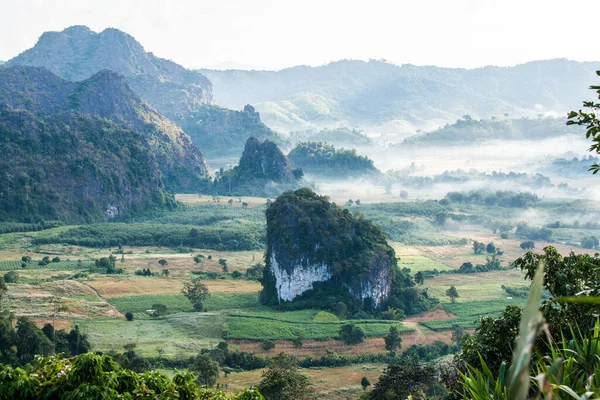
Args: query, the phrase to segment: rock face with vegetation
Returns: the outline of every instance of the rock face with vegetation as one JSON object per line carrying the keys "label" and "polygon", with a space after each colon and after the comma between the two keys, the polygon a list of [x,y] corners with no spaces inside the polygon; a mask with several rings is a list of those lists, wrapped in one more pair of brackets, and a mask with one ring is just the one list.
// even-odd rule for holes
{"label": "rock face with vegetation", "polygon": [[364,218],[352,215],[347,209],[343,209],[328,201],[327,197],[317,195],[309,189],[304,188],[296,191],[283,193],[267,210],[267,240],[266,267],[263,280],[264,287],[261,296],[263,302],[269,304],[277,304],[281,302],[290,301],[312,289],[317,282],[324,282],[343,288],[361,302],[369,302],[375,307],[380,306],[387,300],[391,290],[393,276],[397,268],[394,250],[386,242],[385,236],[380,229]]}
{"label": "rock face with vegetation", "polygon": [[248,137],[253,136],[262,139],[280,140],[279,136],[260,121],[260,116],[252,110],[236,111],[212,105],[213,96],[211,81],[201,73],[189,70],[171,61],[159,58],[148,52],[131,36],[116,29],[107,29],[99,33],[95,33],[85,26],[74,26],[59,32],[45,32],[35,46],[7,62],[6,66],[16,66],[21,65],[43,67],[68,80],[79,81],[87,79],[101,71],[107,69],[122,75],[135,94],[147,102],[154,108],[185,130],[190,136],[195,144],[204,152],[215,156],[232,155],[239,155],[243,149],[243,144]]}
{"label": "rock face with vegetation", "polygon": [[0,104],[0,145],[3,155],[0,165],[0,221],[34,222],[42,220],[60,220],[66,222],[87,222],[104,220],[157,208],[174,206],[174,199],[164,191],[158,164],[147,139],[140,133],[120,127],[108,120],[71,111],[66,111],[40,118],[28,111],[14,109],[9,106]]}
{"label": "rock face with vegetation", "polygon": [[[166,188],[171,191],[194,192],[205,186],[209,176],[208,167],[202,154],[183,131],[140,99],[129,87],[123,77],[112,71],[102,70],[85,81],[73,82],[62,79],[43,68],[18,66],[0,69],[0,103],[7,105],[14,109],[27,110],[42,120],[66,111],[71,111],[77,114],[91,116],[112,121],[121,128],[127,130],[134,130],[142,134],[148,147],[159,166]],[[99,130],[96,135],[102,135]]]}
{"label": "rock face with vegetation", "polygon": [[288,156],[293,165],[302,169],[305,173],[319,176],[339,178],[345,178],[358,177],[366,175],[378,175],[379,173],[372,160],[366,157],[358,155],[356,150],[337,149],[333,146],[326,143],[318,142],[301,142],[290,152]]}
{"label": "rock face with vegetation", "polygon": [[246,142],[244,150],[238,166],[226,171],[222,170],[217,172],[217,178],[214,182],[215,190],[218,194],[231,195],[245,195],[268,196],[276,195],[287,189],[296,188],[302,176],[302,171],[293,168],[288,159],[273,141],[267,140],[263,142],[251,136]]}

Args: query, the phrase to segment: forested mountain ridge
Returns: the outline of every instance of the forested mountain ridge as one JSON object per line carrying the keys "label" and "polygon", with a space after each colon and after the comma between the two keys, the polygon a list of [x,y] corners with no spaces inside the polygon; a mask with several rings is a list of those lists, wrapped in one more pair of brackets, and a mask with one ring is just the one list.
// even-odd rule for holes
{"label": "forested mountain ridge", "polygon": [[281,142],[279,136],[261,122],[258,114],[232,110],[212,105],[213,94],[211,81],[199,72],[189,70],[171,61],[159,58],[148,52],[132,36],[116,29],[107,29],[99,33],[95,33],[85,26],[74,26],[59,32],[45,32],[35,46],[7,62],[6,66],[16,66],[21,65],[43,67],[66,79],[78,81],[87,79],[103,70],[112,70],[122,75],[135,94],[144,100],[166,117],[173,121],[189,134],[195,144],[205,153],[217,157],[238,155],[242,152],[244,143],[250,136]]}
{"label": "forested mountain ridge", "polygon": [[379,126],[387,124],[431,128],[431,121],[449,122],[468,114],[475,118],[487,118],[508,114],[517,117],[552,111],[562,113],[579,106],[581,99],[589,97],[585,89],[595,77],[596,63],[555,59],[531,62],[511,67],[486,67],[474,69],[443,68],[434,66],[396,65],[381,61],[362,61],[344,60],[317,67],[299,66],[278,71],[199,70],[213,82],[216,101],[228,107],[240,107],[247,102],[254,104],[261,113],[265,122],[276,129],[300,129],[310,126],[331,126],[343,122],[347,125]]}
{"label": "forested mountain ridge", "polygon": [[217,173],[217,178],[214,182],[217,193],[223,194],[271,196],[276,195],[287,189],[296,188],[304,173],[299,169],[294,169],[290,161],[274,142],[267,140],[261,141],[254,137],[250,137],[247,141],[238,166],[226,171],[222,170]]}
{"label": "forested mountain ridge", "polygon": [[73,111],[60,111],[41,119],[29,111],[16,110],[5,104],[0,104],[0,148],[4,156],[0,162],[0,221],[36,222],[47,220],[59,220],[65,222],[92,222],[128,215],[154,208],[174,206],[174,199],[165,192],[157,162],[145,137],[140,133],[120,127],[106,119]]}
{"label": "forested mountain ridge", "polygon": [[52,72],[64,78],[75,81],[86,79],[103,69],[109,69],[123,75],[137,94],[163,113],[167,110],[177,112],[179,107],[187,107],[210,103],[212,99],[212,86],[210,80],[198,72],[190,71],[175,63],[155,56],[147,51],[132,36],[111,27],[97,34],[85,26],[72,26],[60,32],[44,32],[34,47],[25,51],[7,62],[7,66],[24,65],[45,67]]}
{"label": "forested mountain ridge", "polygon": [[112,71],[104,70],[81,82],[70,82],[55,75],[44,68],[19,66],[0,69],[0,104],[6,104],[15,109],[30,111],[41,119],[69,110],[110,120],[126,130],[136,130],[144,135],[160,168],[166,188],[171,191],[196,191],[205,186],[209,176],[208,167],[202,154],[183,131],[140,99],[128,86],[123,77]]}
{"label": "forested mountain ridge", "polygon": [[490,140],[537,140],[564,135],[570,133],[578,133],[582,130],[575,127],[566,125],[564,119],[547,117],[543,118],[521,118],[517,119],[499,118],[476,120],[467,115],[453,123],[446,125],[438,129],[408,137],[401,144],[406,145],[438,145],[442,142],[446,145],[454,145],[478,143]]}

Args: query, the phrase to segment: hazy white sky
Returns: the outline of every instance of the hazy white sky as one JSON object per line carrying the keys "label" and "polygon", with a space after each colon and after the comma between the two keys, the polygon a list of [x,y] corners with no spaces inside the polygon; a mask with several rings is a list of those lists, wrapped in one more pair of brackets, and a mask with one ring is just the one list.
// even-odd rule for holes
{"label": "hazy white sky", "polygon": [[486,65],[512,65],[532,60],[563,57],[583,61],[598,60],[597,42],[590,41],[589,36],[595,28],[584,18],[600,15],[600,0],[320,0],[0,0],[0,60],[6,60],[33,46],[43,31],[60,30],[72,25],[87,25],[96,32],[112,26],[130,33],[149,51],[189,67],[210,66],[231,61],[242,64],[276,69],[300,64],[317,65],[344,58],[359,59],[382,58],[398,64],[407,63],[471,68]]}

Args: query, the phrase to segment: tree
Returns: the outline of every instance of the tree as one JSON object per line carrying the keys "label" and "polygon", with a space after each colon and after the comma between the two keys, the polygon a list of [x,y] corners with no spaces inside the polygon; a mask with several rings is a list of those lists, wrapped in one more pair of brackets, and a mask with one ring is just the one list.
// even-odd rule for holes
{"label": "tree", "polygon": [[17,351],[17,356],[23,364],[32,362],[36,354],[37,355],[49,356],[53,351],[54,347],[51,341],[47,338],[43,332],[36,327],[35,323],[26,317],[18,317],[16,328],[17,341],[16,345]]}
{"label": "tree", "polygon": [[363,391],[367,391],[366,390],[371,384],[369,380],[366,376],[363,376],[361,380],[361,385],[363,389]]}
{"label": "tree", "polygon": [[30,260],[32,260],[30,256],[22,256],[22,257],[21,261],[25,263],[28,263],[32,261]]}
{"label": "tree", "polygon": [[110,257],[106,257],[100,258],[101,259],[95,261],[95,266],[97,269],[101,269],[106,271],[106,274],[116,274],[121,272],[116,267],[116,258],[112,255],[108,256]]}
{"label": "tree", "polygon": [[388,334],[384,336],[385,345],[385,349],[390,353],[395,354],[397,349],[401,349],[402,339],[396,326],[391,326]]}
{"label": "tree", "polygon": [[[581,244],[582,247],[588,249],[592,249],[599,245],[599,240],[594,236],[589,236],[582,239]],[[5,279],[7,282],[9,281]]]}
{"label": "tree", "polygon": [[435,383],[435,369],[432,365],[420,364],[416,359],[407,359],[398,361],[387,366],[373,390],[369,394],[368,399],[377,400],[388,400],[405,399],[409,396],[419,394],[429,386]]}
{"label": "tree", "polygon": [[165,259],[160,259],[159,261],[158,259],[158,264],[159,264],[163,267],[167,265],[168,263],[169,262]]}
{"label": "tree", "polygon": [[2,301],[8,290],[3,277],[0,277],[0,308],[2,305]]}
{"label": "tree", "polygon": [[535,248],[535,243],[532,241],[525,241],[520,244],[520,248],[526,250]]}
{"label": "tree", "polygon": [[193,259],[196,264],[202,264],[204,257],[204,255],[200,254],[199,254],[195,256],[194,257]]}
{"label": "tree", "polygon": [[228,269],[227,260],[222,258],[218,260],[218,262],[221,266],[224,273],[227,273],[228,271]]}
{"label": "tree", "polygon": [[496,250],[496,245],[495,247],[494,243],[488,243],[486,247],[486,252],[489,254],[495,254]]}
{"label": "tree", "polygon": [[199,278],[196,278],[184,283],[184,288],[183,286],[182,292],[188,299],[192,305],[195,311],[202,311],[204,301],[208,298],[209,294],[208,288],[203,284],[201,282]]}
{"label": "tree", "polygon": [[4,276],[4,282],[7,283],[17,283],[18,279],[18,274],[15,270],[7,272]]}
{"label": "tree", "polygon": [[414,275],[414,279],[417,284],[421,285],[425,284],[424,283],[425,276],[421,270]]}
{"label": "tree", "polygon": [[167,277],[171,274],[170,273],[169,269],[163,269],[162,271],[162,275]]}
{"label": "tree", "polygon": [[452,326],[452,338],[451,336],[452,341],[459,345],[462,338],[465,334],[465,330],[460,326],[456,324]]}
{"label": "tree", "polygon": [[153,314],[151,315],[158,317],[167,314],[167,306],[163,304],[153,304],[152,306]]}
{"label": "tree", "polygon": [[268,400],[308,400],[316,398],[314,389],[309,379],[298,371],[296,360],[294,358],[281,353],[270,360],[268,368],[262,374],[262,379],[257,388],[262,395]]}
{"label": "tree", "polygon": [[349,345],[352,344],[358,344],[364,342],[365,336],[366,336],[365,332],[362,328],[358,327],[353,324],[343,324],[339,331],[339,334],[345,344]]}
{"label": "tree", "polygon": [[129,321],[133,321],[134,319],[134,314],[131,312],[127,312],[125,315],[125,316],[128,322]]}
{"label": "tree", "polygon": [[291,340],[293,345],[296,349],[296,359],[298,359],[298,357],[299,349],[303,347],[304,333],[303,331],[298,331],[294,332],[295,337]]}
{"label": "tree", "polygon": [[[568,114],[568,120],[567,125],[577,124],[575,125],[585,126],[586,130],[586,138],[592,140],[592,145],[588,151],[600,153],[600,104],[592,101],[583,101],[583,108],[589,109],[589,112],[584,112],[581,108],[578,112],[572,111]],[[594,163],[589,170],[595,175],[600,169],[600,165]],[[589,88],[596,91],[600,99],[600,86],[596,85],[593,85]],[[596,74],[600,76],[600,71],[596,71]]]}
{"label": "tree", "polygon": [[57,263],[61,261],[59,257],[57,257],[59,256],[55,257],[52,259],[52,263]]}
{"label": "tree", "polygon": [[480,242],[478,241],[474,241],[473,244],[473,249],[475,254],[480,254],[484,251],[486,247],[485,243]]}
{"label": "tree", "polygon": [[276,347],[275,342],[274,342],[270,340],[267,340],[263,342],[261,347],[266,351],[270,351],[272,349]]}
{"label": "tree", "polygon": [[207,354],[199,354],[194,361],[192,368],[197,375],[197,380],[200,385],[210,388],[214,386],[218,378],[219,374],[219,365],[212,357]]}
{"label": "tree", "polygon": [[453,284],[446,292],[446,296],[450,297],[452,303],[454,303],[456,298],[460,297],[456,288]]}
{"label": "tree", "polygon": [[66,338],[68,342],[69,350],[70,354],[73,356],[89,352],[91,346],[89,342],[86,334],[81,332],[78,325],[75,325],[73,329],[67,334]]}

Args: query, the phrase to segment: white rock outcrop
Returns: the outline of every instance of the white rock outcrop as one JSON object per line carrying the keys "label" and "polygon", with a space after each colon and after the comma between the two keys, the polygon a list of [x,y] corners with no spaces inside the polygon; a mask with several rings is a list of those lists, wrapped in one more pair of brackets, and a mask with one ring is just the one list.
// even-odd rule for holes
{"label": "white rock outcrop", "polygon": [[277,252],[273,250],[270,257],[270,264],[271,270],[276,280],[276,287],[279,301],[289,301],[308,290],[312,289],[315,282],[323,282],[330,279],[331,275],[328,271],[328,267],[325,263],[317,264],[312,264],[307,260],[302,259],[295,267],[289,268],[290,272],[286,269],[281,267],[277,260]]}

